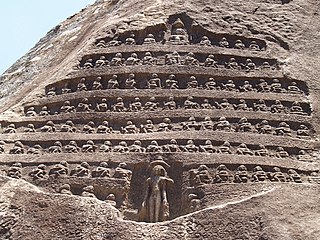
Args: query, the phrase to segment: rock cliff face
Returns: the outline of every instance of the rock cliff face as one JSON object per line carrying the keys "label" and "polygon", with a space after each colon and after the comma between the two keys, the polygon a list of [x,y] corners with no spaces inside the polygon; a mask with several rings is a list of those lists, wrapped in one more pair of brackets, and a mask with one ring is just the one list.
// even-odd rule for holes
{"label": "rock cliff face", "polygon": [[319,1],[314,0],[182,1],[177,0],[165,1],[100,0],[60,24],[52,30],[32,49],[1,76],[0,193],[0,239],[238,239],[320,239],[320,207],[319,120],[320,30]]}

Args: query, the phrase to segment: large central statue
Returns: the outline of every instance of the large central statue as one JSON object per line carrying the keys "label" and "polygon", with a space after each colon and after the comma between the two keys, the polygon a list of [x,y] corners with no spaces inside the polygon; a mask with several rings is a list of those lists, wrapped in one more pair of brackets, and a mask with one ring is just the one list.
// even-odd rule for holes
{"label": "large central statue", "polygon": [[151,172],[151,176],[147,179],[145,193],[140,215],[142,220],[153,223],[156,222],[168,220],[169,216],[169,204],[167,194],[167,188],[168,184],[175,182],[168,177],[165,168],[161,165],[161,161],[155,161],[157,165],[151,164],[152,169]]}

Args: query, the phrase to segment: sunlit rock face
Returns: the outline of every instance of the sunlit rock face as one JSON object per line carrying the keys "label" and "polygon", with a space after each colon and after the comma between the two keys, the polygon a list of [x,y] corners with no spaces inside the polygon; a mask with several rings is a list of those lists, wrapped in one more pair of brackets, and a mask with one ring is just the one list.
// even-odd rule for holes
{"label": "sunlit rock face", "polygon": [[196,1],[128,1],[98,1],[55,27],[32,49],[1,76],[0,191],[0,239],[7,239],[256,239],[320,239],[319,168],[319,62],[319,1],[303,0]]}

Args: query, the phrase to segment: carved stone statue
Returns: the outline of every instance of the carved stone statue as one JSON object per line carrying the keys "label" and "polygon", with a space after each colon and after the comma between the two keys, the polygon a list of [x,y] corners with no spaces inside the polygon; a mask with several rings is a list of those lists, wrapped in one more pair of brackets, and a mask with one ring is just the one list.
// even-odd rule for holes
{"label": "carved stone statue", "polygon": [[[167,194],[167,190],[168,184],[175,182],[170,178],[168,177],[165,169],[160,163],[156,163],[158,164],[152,167],[151,176],[147,179],[146,184],[146,188],[141,210],[142,218],[144,220],[151,223],[168,220],[170,212],[169,209],[169,204]],[[157,162],[159,161],[154,161]]]}

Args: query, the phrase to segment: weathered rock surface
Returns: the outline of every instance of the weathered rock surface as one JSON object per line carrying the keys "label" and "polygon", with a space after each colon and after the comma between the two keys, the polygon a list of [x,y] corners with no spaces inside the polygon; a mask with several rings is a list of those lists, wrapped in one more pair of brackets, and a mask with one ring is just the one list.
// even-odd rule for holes
{"label": "weathered rock surface", "polygon": [[[0,155],[0,239],[238,239],[281,240],[290,239],[320,239],[320,202],[319,125],[320,25],[320,3],[316,0],[276,0],[166,1],[99,0],[60,24],[52,30],[32,49],[0,77],[1,114]],[[150,208],[162,215],[155,221],[149,212]]]}

